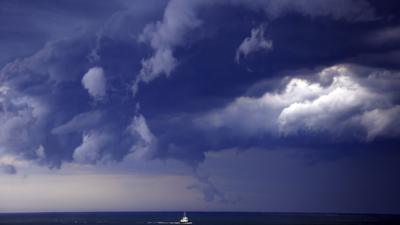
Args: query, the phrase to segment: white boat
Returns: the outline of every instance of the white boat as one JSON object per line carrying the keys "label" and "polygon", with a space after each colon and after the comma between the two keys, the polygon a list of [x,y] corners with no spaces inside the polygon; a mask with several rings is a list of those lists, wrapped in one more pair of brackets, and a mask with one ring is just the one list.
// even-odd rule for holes
{"label": "white boat", "polygon": [[180,220],[179,223],[182,224],[192,224],[192,222],[190,222],[188,217],[186,216],[186,212],[184,212],[183,216]]}

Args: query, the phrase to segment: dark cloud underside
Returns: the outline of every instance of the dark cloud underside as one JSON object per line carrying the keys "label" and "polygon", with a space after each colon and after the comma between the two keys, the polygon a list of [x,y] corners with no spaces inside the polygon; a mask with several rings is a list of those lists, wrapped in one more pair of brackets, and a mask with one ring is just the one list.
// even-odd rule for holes
{"label": "dark cloud underside", "polygon": [[39,1],[0,1],[0,66],[0,171],[9,174],[17,174],[18,160],[52,168],[62,168],[64,163],[89,164],[93,165],[122,161],[127,158],[147,162],[155,159],[180,161],[190,166],[198,183],[187,188],[204,193],[206,199],[228,203],[234,202],[215,186],[209,177],[198,173],[198,167],[210,153],[231,149],[242,151],[248,149],[275,150],[298,149],[309,162],[317,163],[368,154],[398,159],[400,143],[400,75],[399,70],[400,42],[400,20],[397,14],[400,7],[396,1],[333,0],[319,1],[247,1],[243,0],[203,1],[198,0],[188,1],[173,0],[168,2],[152,1]]}

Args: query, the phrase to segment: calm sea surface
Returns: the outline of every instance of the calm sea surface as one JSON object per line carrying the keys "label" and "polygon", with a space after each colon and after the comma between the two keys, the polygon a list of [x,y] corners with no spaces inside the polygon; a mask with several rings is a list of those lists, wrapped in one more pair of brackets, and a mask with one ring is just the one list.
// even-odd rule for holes
{"label": "calm sea surface", "polygon": [[[260,224],[283,225],[360,225],[364,224],[373,225],[380,225],[387,224],[400,225],[400,215],[378,215],[332,214],[307,214],[267,213],[250,213],[218,212],[188,212],[187,214],[194,225],[256,225]],[[60,224],[67,225],[79,225],[83,224],[92,225],[100,224],[105,225],[138,225],[175,224],[183,214],[180,212],[99,212],[97,213],[18,213],[14,214],[10,213],[6,213],[0,214],[0,225],[26,224],[31,225],[56,225]]]}

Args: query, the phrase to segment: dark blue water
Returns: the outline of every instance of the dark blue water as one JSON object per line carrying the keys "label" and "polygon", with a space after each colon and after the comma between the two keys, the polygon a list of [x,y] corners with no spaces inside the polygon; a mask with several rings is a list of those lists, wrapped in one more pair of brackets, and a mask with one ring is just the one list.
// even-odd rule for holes
{"label": "dark blue water", "polygon": [[[370,225],[382,225],[387,224],[400,225],[400,215],[371,215],[349,214],[302,214],[298,213],[294,214],[282,213],[247,213],[225,212],[188,212],[187,214],[194,225],[257,225],[261,224],[282,225],[361,225],[365,224]],[[182,217],[182,212],[98,212],[96,213],[7,213],[0,214],[0,225],[20,225],[24,224],[31,225],[80,225],[84,224],[89,225],[131,225],[174,224]]]}

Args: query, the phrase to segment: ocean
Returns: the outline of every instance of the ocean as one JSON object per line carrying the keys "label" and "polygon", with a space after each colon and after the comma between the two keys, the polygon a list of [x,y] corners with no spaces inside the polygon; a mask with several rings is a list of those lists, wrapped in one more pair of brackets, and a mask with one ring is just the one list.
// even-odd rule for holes
{"label": "ocean", "polygon": [[[400,215],[357,214],[318,214],[296,213],[255,213],[233,212],[187,212],[187,215],[194,225],[289,225],[382,225],[387,224],[400,225]],[[0,213],[0,225],[82,225],[134,225],[169,224],[178,224],[177,221],[182,217],[182,212],[95,212],[91,213]]]}

